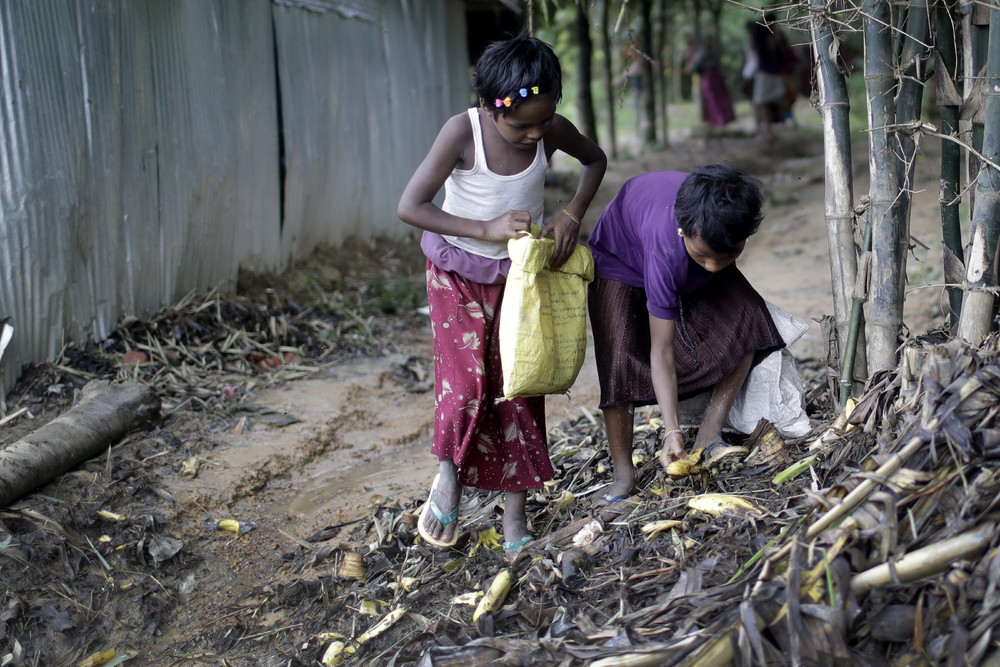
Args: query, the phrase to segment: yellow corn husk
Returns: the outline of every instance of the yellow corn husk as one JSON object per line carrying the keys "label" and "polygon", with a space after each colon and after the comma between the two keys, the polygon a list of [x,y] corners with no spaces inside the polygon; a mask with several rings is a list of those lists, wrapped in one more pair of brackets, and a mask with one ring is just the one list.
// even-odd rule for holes
{"label": "yellow corn husk", "polygon": [[452,600],[452,604],[462,604],[472,606],[477,605],[480,598],[484,595],[484,591],[474,591],[465,593],[459,595]]}
{"label": "yellow corn husk", "polygon": [[853,398],[848,398],[842,411],[834,420],[831,424],[831,428],[838,430],[850,430],[854,428],[854,425],[849,425],[847,422],[857,405],[857,401]]}
{"label": "yellow corn husk", "polygon": [[334,641],[328,646],[321,659],[321,664],[325,667],[338,667],[346,654],[354,654],[354,648],[348,645],[343,641]]}
{"label": "yellow corn husk", "polygon": [[371,615],[373,616],[378,614],[378,603],[374,600],[364,600],[360,602],[359,611],[360,615]]}
{"label": "yellow corn husk", "polygon": [[808,469],[816,459],[816,455],[810,455],[794,463],[778,473],[773,477],[772,482],[775,486],[779,486],[788,481],[792,480],[800,474]]}
{"label": "yellow corn husk", "polygon": [[599,462],[596,469],[597,474],[603,474],[608,471],[607,467],[603,462]]}
{"label": "yellow corn husk", "polygon": [[641,453],[637,452],[632,454],[632,462],[634,467],[638,467],[645,463],[646,459],[645,455]]}
{"label": "yellow corn husk", "polygon": [[509,569],[503,569],[496,576],[475,610],[472,619],[475,623],[484,613],[496,611],[500,609],[513,583],[512,575]]}
{"label": "yellow corn husk", "polygon": [[117,654],[116,649],[112,648],[105,651],[93,654],[80,662],[78,667],[96,667],[104,664],[115,658]]}
{"label": "yellow corn husk", "polygon": [[686,502],[689,508],[704,512],[716,516],[727,514],[743,514],[749,512],[762,513],[762,509],[753,503],[738,496],[718,493],[708,493],[692,497]]}
{"label": "yellow corn husk", "polygon": [[407,611],[401,607],[390,612],[379,621],[356,639],[356,643],[359,645],[378,636],[387,630],[404,616]]}
{"label": "yellow corn husk", "polygon": [[558,507],[566,507],[572,504],[575,500],[575,495],[571,491],[567,490],[563,490],[559,497],[555,500]]}
{"label": "yellow corn husk", "polygon": [[350,551],[343,554],[343,559],[338,569],[337,575],[346,579],[354,579],[360,581],[364,581],[366,573],[363,554],[356,552]]}
{"label": "yellow corn husk", "polygon": [[99,516],[106,519],[117,521],[121,521],[125,520],[125,516],[120,514],[105,510],[99,510],[95,513]]}
{"label": "yellow corn husk", "polygon": [[641,529],[642,532],[647,534],[647,539],[652,539],[661,532],[680,526],[682,522],[678,520],[657,520],[645,524]]}
{"label": "yellow corn husk", "polygon": [[701,472],[701,468],[690,459],[680,459],[671,462],[666,468],[666,474],[672,477],[682,477]]}

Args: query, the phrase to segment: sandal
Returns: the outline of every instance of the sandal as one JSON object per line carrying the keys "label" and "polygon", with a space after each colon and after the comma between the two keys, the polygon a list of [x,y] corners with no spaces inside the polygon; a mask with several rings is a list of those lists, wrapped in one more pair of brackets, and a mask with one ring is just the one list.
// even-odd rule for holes
{"label": "sandal", "polygon": [[706,447],[702,455],[704,461],[703,466],[707,468],[730,456],[741,454],[749,454],[748,447],[731,445],[723,441],[719,441],[711,444]]}
{"label": "sandal", "polygon": [[534,541],[534,537],[530,534],[527,534],[515,542],[503,542],[503,549],[505,554],[509,559],[513,560],[528,543]]}

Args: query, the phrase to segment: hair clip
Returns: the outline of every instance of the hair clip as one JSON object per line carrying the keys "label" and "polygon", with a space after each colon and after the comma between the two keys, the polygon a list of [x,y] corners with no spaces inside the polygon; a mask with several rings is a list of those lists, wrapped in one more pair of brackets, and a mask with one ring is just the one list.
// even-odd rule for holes
{"label": "hair clip", "polygon": [[[525,88],[520,88],[516,93],[519,97],[524,98],[528,97],[529,93],[535,95],[539,94],[539,86],[533,86]],[[513,101],[512,96],[508,96],[502,99],[498,98],[495,99],[494,104],[495,108],[505,107],[510,108]]]}

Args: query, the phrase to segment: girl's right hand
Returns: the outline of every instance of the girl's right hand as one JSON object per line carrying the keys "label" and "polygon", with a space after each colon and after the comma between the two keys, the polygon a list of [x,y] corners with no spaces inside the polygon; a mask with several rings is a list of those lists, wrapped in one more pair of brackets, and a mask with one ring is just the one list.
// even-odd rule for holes
{"label": "girl's right hand", "polygon": [[511,210],[485,224],[485,236],[484,240],[491,241],[505,241],[513,238],[517,238],[520,232],[526,231],[530,231],[531,217],[527,211],[517,210]]}
{"label": "girl's right hand", "polygon": [[662,448],[659,459],[664,469],[672,462],[687,457],[684,450],[685,438],[683,432],[678,429],[674,429],[667,432],[661,441]]}

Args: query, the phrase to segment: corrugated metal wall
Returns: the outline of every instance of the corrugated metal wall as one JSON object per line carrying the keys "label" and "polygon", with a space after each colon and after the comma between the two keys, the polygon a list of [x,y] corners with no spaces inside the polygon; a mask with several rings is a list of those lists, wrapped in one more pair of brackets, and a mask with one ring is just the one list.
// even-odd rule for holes
{"label": "corrugated metal wall", "polygon": [[145,317],[193,290],[233,286],[239,267],[278,272],[322,243],[336,244],[352,235],[365,237],[406,231],[394,214],[399,194],[444,120],[470,101],[463,4],[460,0],[33,0],[26,2],[0,1],[0,322],[8,316],[16,331],[0,365],[0,398],[27,363],[54,359],[66,342],[104,339],[124,315]]}

